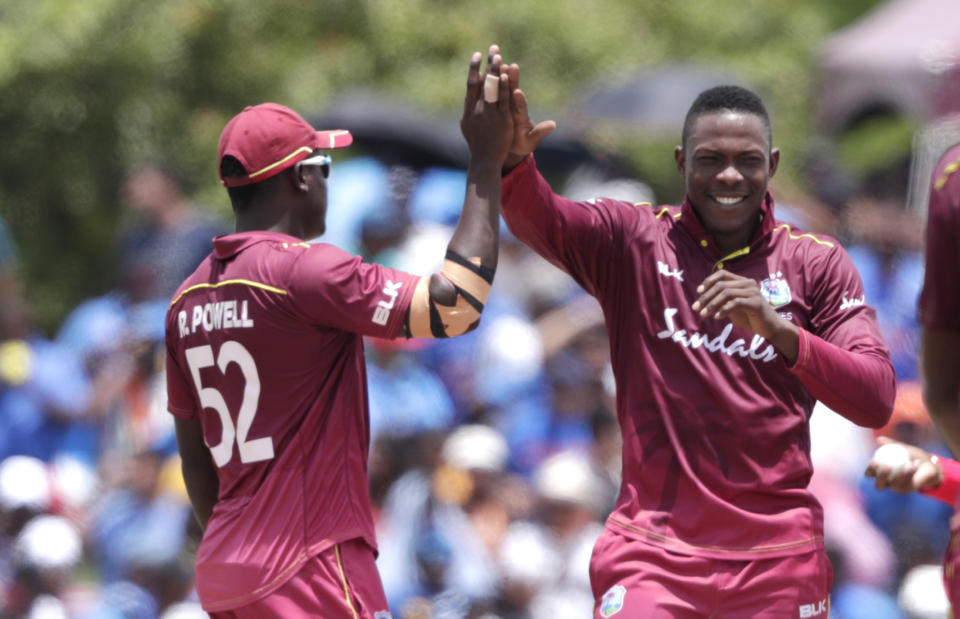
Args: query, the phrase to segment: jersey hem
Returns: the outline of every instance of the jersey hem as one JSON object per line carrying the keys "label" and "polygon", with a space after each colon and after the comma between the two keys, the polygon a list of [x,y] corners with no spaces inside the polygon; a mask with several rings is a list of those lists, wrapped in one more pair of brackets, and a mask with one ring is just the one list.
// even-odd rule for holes
{"label": "jersey hem", "polygon": [[208,602],[201,599],[201,606],[205,612],[217,612],[233,610],[251,604],[268,595],[290,580],[310,559],[340,543],[354,539],[366,539],[361,532],[357,531],[356,533],[352,532],[343,539],[325,539],[313,545],[309,549],[302,553],[276,576],[273,580],[251,592],[239,596],[212,602]]}
{"label": "jersey hem", "polygon": [[687,555],[724,560],[750,560],[774,558],[803,554],[824,548],[824,540],[822,535],[792,542],[746,548],[727,548],[716,546],[707,546],[692,544],[624,522],[612,516],[606,522],[607,528],[628,538],[662,548],[669,551]]}

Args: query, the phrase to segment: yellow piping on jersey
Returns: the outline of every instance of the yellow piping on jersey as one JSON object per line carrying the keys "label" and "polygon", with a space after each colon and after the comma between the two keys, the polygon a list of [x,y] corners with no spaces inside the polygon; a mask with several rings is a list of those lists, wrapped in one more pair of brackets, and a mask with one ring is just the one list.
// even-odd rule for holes
{"label": "yellow piping on jersey", "polygon": [[733,252],[722,258],[714,264],[714,269],[723,269],[724,265],[724,261],[730,260],[750,253],[750,248],[751,247],[747,246]]}
{"label": "yellow piping on jersey", "polygon": [[824,241],[817,238],[814,235],[807,233],[796,235],[790,232],[790,226],[787,224],[783,224],[773,229],[777,231],[782,229],[787,231],[788,237],[792,240],[798,240],[802,238],[808,238],[820,245],[830,247],[834,247],[834,243],[828,241]]}
{"label": "yellow piping on jersey", "polygon": [[353,619],[359,619],[358,615],[352,603],[348,584],[345,575],[342,564],[339,544],[334,546],[338,569],[344,592],[346,602],[351,612]]}
{"label": "yellow piping on jersey", "polygon": [[215,284],[205,283],[197,284],[186,289],[171,302],[171,306],[177,303],[183,296],[192,291],[206,288],[213,289],[228,285],[239,284],[261,289],[280,294],[287,295],[287,291],[265,284],[243,279],[230,279]]}
{"label": "yellow piping on jersey", "polygon": [[943,188],[947,182],[949,177],[960,168],[960,157],[958,159],[949,164],[944,168],[944,172],[942,176],[938,178],[934,185],[937,190],[939,190]]}
{"label": "yellow piping on jersey", "polygon": [[[666,213],[670,213],[669,212],[668,208],[664,207],[660,212],[659,211],[655,217],[655,218],[659,219],[660,218]],[[677,219],[681,217],[682,212],[676,212],[678,213],[671,215],[676,219]]]}

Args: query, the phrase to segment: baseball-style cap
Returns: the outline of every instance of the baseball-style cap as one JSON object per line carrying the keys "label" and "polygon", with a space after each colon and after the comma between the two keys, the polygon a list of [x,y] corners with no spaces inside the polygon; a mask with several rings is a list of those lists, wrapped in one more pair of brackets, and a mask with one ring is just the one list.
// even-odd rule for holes
{"label": "baseball-style cap", "polygon": [[220,174],[224,187],[235,187],[260,182],[272,177],[305,158],[318,149],[326,150],[344,148],[353,142],[352,134],[345,130],[317,131],[297,113],[288,107],[274,103],[265,103],[254,106],[248,106],[228,122],[221,135],[218,147],[218,171],[224,156],[230,155],[236,158],[248,172],[247,176],[225,178]]}

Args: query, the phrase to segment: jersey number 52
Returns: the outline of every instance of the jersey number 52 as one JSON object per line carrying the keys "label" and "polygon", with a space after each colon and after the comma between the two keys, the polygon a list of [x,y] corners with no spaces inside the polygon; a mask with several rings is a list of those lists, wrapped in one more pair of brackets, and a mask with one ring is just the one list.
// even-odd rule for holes
{"label": "jersey number 52", "polygon": [[220,391],[212,387],[204,387],[201,382],[200,370],[214,365],[213,349],[209,344],[185,350],[186,359],[203,408],[213,409],[219,416],[222,428],[221,441],[216,445],[207,444],[218,468],[224,466],[231,460],[235,439],[242,464],[272,459],[274,455],[272,437],[265,437],[248,440],[248,434],[256,414],[260,391],[260,381],[255,361],[246,348],[236,341],[227,341],[221,345],[216,361],[217,366],[223,374],[231,363],[237,363],[245,382],[242,400],[235,427],[225,401]]}

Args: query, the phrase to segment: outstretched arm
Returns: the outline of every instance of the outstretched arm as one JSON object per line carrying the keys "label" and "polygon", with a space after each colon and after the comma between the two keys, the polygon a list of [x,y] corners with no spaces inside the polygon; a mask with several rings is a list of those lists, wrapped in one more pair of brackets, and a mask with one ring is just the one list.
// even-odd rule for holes
{"label": "outstretched arm", "polygon": [[[500,174],[513,134],[508,77],[502,70],[498,46],[494,45],[488,50],[486,75],[481,79],[480,67],[482,55],[475,52],[470,62],[461,128],[470,150],[466,192],[463,208],[456,228],[450,242],[442,271],[420,281],[414,293],[405,321],[407,334],[414,337],[455,337],[476,328],[491,286],[497,264],[499,239]],[[484,97],[484,82],[491,83]]]}

